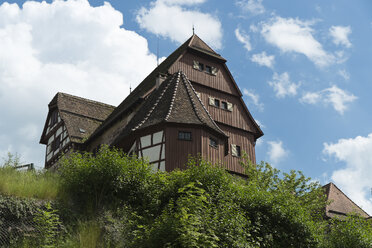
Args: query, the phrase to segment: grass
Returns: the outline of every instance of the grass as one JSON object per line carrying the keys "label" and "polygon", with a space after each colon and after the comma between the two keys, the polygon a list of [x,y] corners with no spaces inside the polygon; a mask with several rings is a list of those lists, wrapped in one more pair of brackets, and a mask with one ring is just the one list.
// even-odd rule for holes
{"label": "grass", "polygon": [[58,193],[58,183],[59,181],[57,175],[53,175],[53,173],[44,172],[26,171],[18,171],[10,167],[2,167],[0,170],[0,194],[20,197],[27,198],[34,198],[46,200],[51,200],[56,198]]}

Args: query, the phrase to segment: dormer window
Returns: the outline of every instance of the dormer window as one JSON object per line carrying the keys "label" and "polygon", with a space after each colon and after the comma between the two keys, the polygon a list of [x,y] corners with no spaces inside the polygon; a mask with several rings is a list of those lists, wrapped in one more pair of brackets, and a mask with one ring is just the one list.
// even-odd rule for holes
{"label": "dormer window", "polygon": [[214,99],[214,106],[219,108],[220,106],[220,100],[218,99]]}

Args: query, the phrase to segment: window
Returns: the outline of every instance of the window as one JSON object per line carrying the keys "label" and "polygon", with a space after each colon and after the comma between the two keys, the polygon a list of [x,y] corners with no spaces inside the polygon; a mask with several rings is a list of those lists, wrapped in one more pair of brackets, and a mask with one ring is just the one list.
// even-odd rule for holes
{"label": "window", "polygon": [[50,118],[51,118],[51,122],[50,126],[52,127],[54,124],[58,122],[58,113],[56,109],[55,111],[53,111]]}
{"label": "window", "polygon": [[231,150],[232,156],[239,157],[241,157],[241,147],[237,145],[233,144],[231,144]]}
{"label": "window", "polygon": [[212,67],[207,65],[205,67],[205,72],[210,73],[208,74],[212,74]]}
{"label": "window", "polygon": [[218,99],[214,99],[214,106],[216,107],[220,107],[220,101]]}
{"label": "window", "polygon": [[204,71],[204,64],[203,64],[198,61],[193,61],[193,68],[201,71]]}
{"label": "window", "polygon": [[189,140],[190,142],[191,138],[191,132],[189,132],[179,131],[178,135],[178,139],[181,140]]}
{"label": "window", "polygon": [[217,140],[211,137],[210,136],[209,141],[210,146],[214,147],[212,148],[217,148],[218,146]]}
{"label": "window", "polygon": [[52,150],[55,151],[60,148],[61,140],[61,136],[57,136],[59,137],[56,137],[54,141],[52,143]]}
{"label": "window", "polygon": [[222,101],[221,104],[221,108],[225,110],[229,109],[228,108],[228,106],[227,102]]}

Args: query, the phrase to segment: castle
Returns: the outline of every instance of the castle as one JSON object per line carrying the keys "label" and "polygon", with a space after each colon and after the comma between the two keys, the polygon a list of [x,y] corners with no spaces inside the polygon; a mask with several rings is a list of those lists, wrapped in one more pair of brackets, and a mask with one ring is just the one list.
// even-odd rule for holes
{"label": "castle", "polygon": [[170,171],[176,168],[184,168],[189,155],[195,156],[199,154],[204,158],[214,163],[221,163],[230,173],[243,174],[244,170],[240,164],[242,153],[246,152],[250,161],[255,162],[255,142],[264,134],[250,113],[242,98],[242,94],[227,66],[225,59],[194,34],[170,55],[143,80],[117,108],[113,106],[63,93],[58,93],[49,104],[49,111],[40,142],[46,145],[45,168],[50,168],[54,166],[62,154],[74,150],[95,151],[103,144],[121,148],[124,152],[148,159],[154,170]]}

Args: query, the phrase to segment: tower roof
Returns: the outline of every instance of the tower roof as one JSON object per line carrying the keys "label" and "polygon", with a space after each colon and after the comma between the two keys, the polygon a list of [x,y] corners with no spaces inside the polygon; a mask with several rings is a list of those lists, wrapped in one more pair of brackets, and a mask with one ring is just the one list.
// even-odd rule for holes
{"label": "tower roof", "polygon": [[161,84],[159,88],[153,91],[148,97],[137,113],[123,129],[113,143],[120,140],[124,137],[135,131],[159,124],[164,123],[190,124],[203,126],[223,136],[227,137],[225,133],[219,128],[212,118],[200,99],[197,95],[191,83],[182,71],[179,71],[171,75]]}

